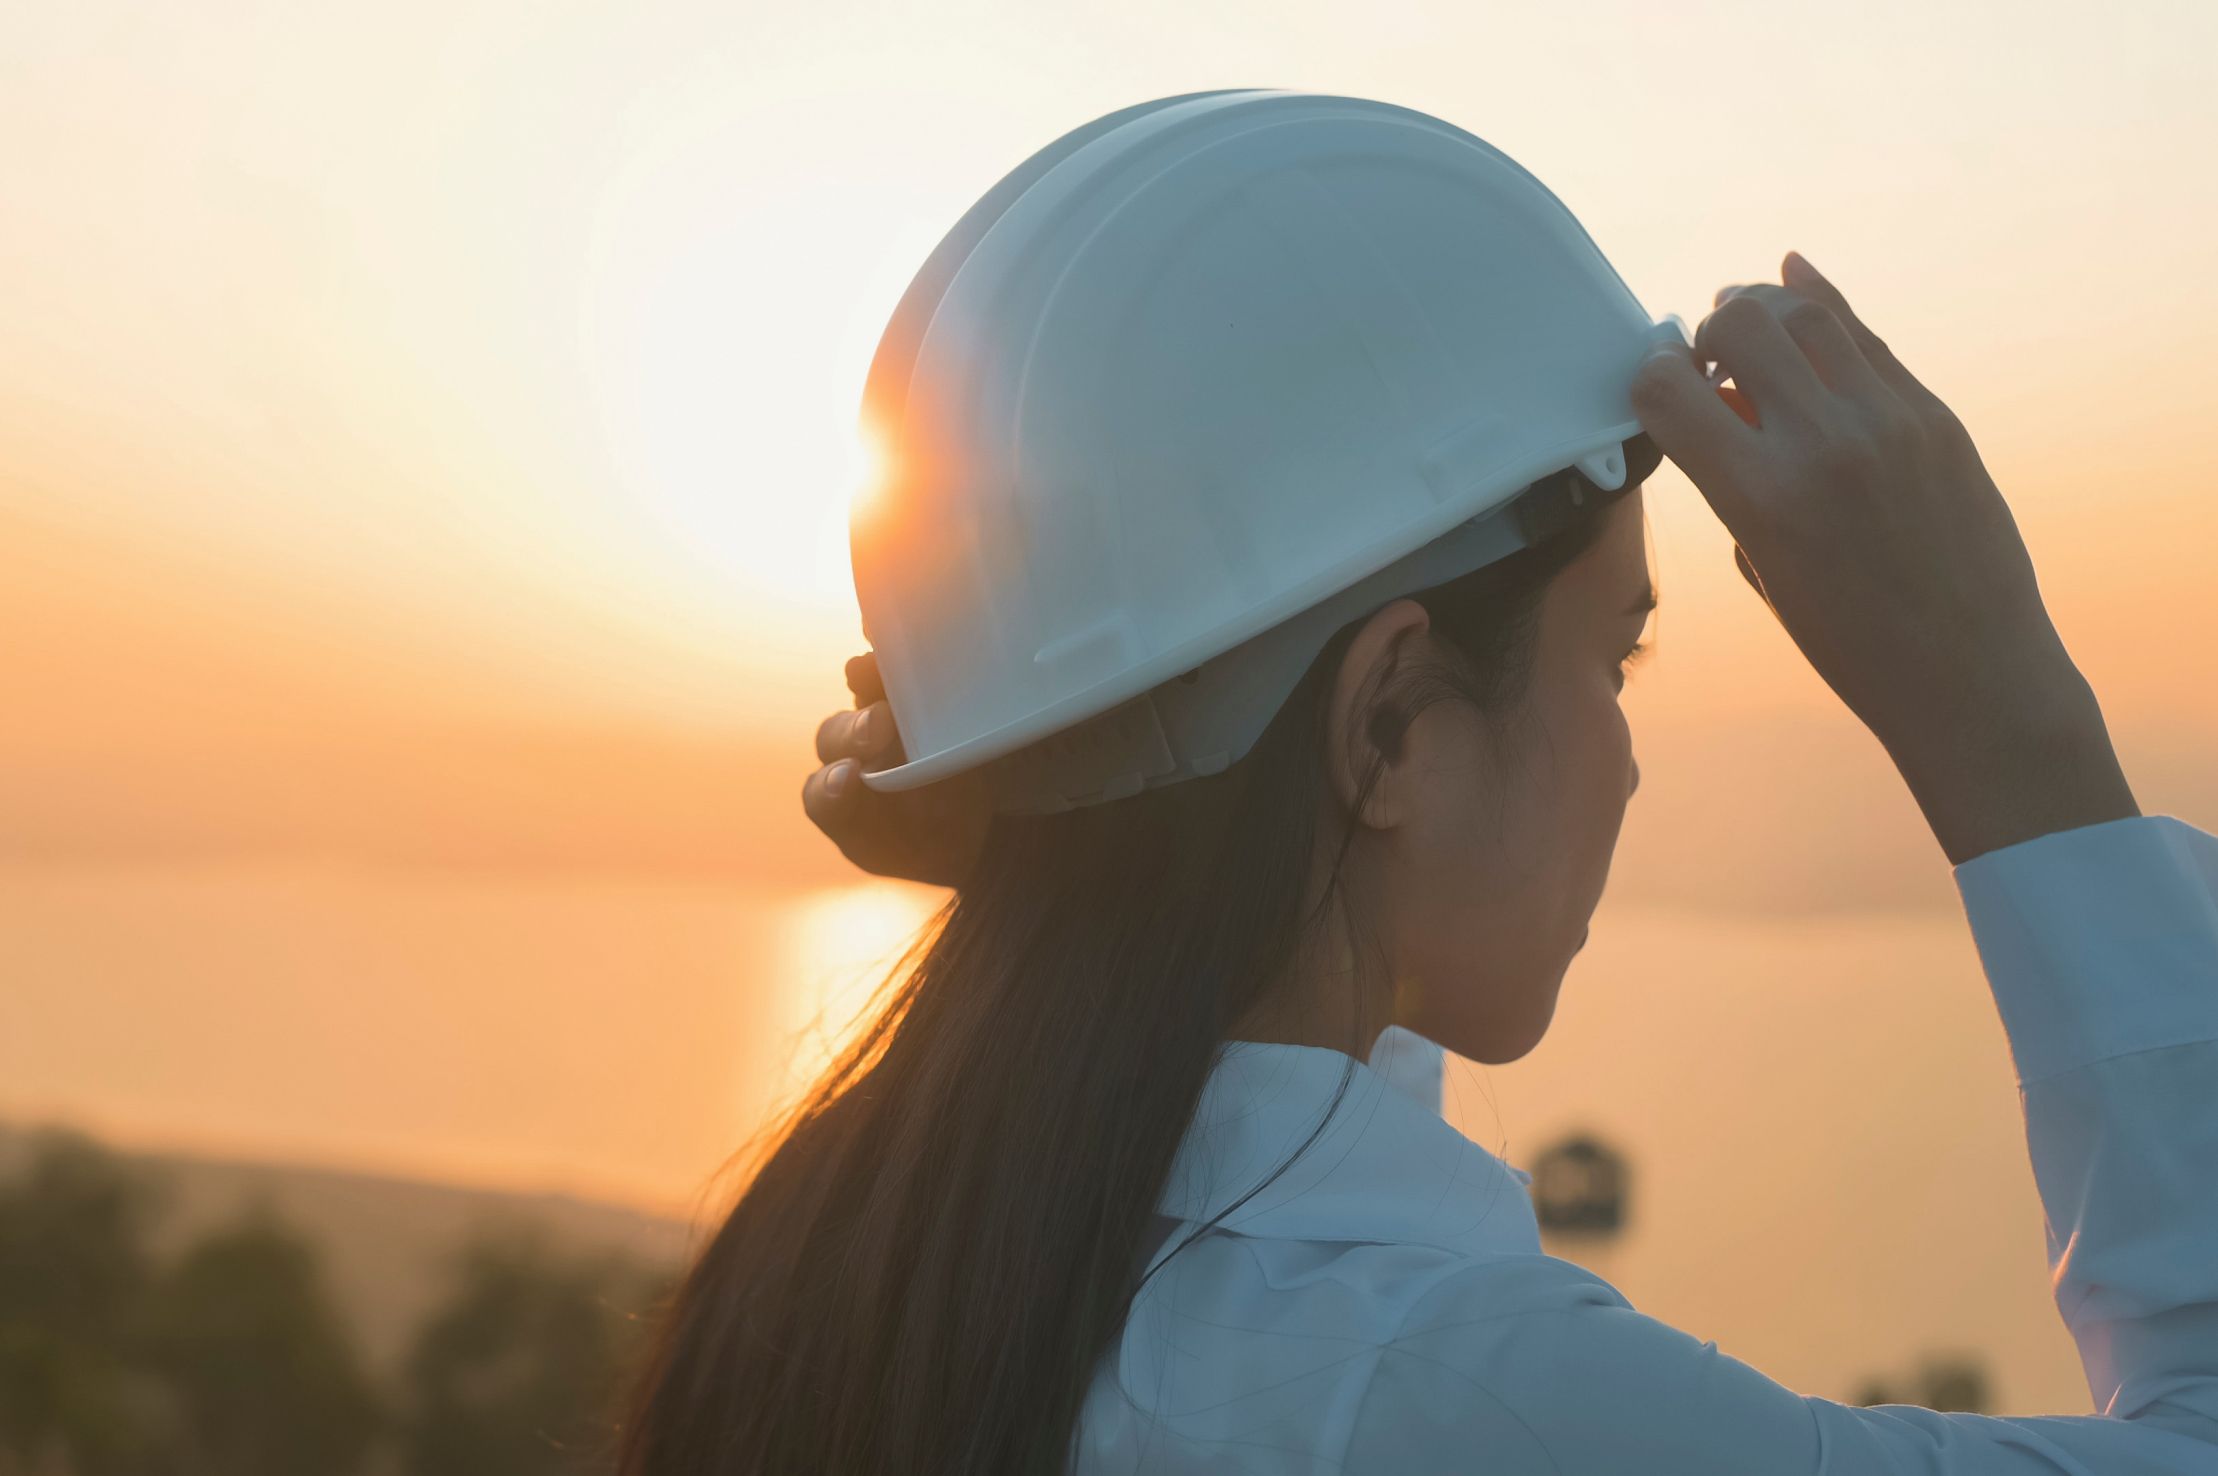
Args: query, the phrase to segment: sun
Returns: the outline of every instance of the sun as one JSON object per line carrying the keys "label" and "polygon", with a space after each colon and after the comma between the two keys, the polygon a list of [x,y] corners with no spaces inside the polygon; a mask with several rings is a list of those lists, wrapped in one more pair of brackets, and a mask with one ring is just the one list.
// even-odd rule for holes
{"label": "sun", "polygon": [[871,426],[858,426],[851,441],[847,482],[849,518],[868,513],[882,491],[889,469],[888,458],[880,436]]}
{"label": "sun", "polygon": [[857,424],[865,379],[885,323],[940,231],[919,219],[888,222],[870,192],[797,182],[775,212],[752,198],[703,189],[683,161],[643,157],[609,186],[581,330],[611,487],[643,544],[648,569],[682,577],[744,604],[763,600],[844,610],[854,607],[847,520],[884,479],[884,453]]}

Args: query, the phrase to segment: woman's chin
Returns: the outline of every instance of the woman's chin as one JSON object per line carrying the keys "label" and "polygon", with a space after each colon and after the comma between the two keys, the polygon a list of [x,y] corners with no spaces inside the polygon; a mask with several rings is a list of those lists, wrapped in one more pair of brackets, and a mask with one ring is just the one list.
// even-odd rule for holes
{"label": "woman's chin", "polygon": [[1554,1011],[1553,994],[1535,1020],[1513,1024],[1497,1023],[1482,1031],[1472,1032],[1466,1044],[1460,1045],[1444,1039],[1441,1044],[1461,1057],[1485,1065],[1504,1065],[1522,1059],[1539,1045],[1552,1023]]}

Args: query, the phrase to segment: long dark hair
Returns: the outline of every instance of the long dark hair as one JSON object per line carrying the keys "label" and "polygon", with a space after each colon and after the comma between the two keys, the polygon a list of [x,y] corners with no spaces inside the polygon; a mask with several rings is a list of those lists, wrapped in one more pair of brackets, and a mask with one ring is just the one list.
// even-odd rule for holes
{"label": "long dark hair", "polygon": [[[1061,1473],[1088,1385],[1142,1283],[1156,1201],[1227,1032],[1294,967],[1338,888],[1347,837],[1319,834],[1328,696],[1358,619],[1333,636],[1251,752],[1222,773],[1051,816],[996,817],[975,867],[892,972],[884,1000],[848,1050],[774,1131],[766,1158],[671,1300],[621,1438],[622,1476],[723,1476],[727,1473]],[[1428,609],[1448,663],[1397,660],[1369,709],[1367,740],[1391,757],[1417,714],[1438,701],[1463,700],[1506,733],[1527,687],[1542,593],[1594,541],[1606,502],[1591,487],[1538,544],[1414,597]],[[1319,843],[1337,845],[1322,892],[1311,902]],[[1351,1017],[1343,1088],[1365,1050]]]}

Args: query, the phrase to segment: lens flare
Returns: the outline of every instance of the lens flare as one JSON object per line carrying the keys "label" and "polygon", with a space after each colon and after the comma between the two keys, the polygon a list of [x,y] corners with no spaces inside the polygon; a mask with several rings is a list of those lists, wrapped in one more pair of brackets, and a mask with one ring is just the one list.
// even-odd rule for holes
{"label": "lens flare", "polygon": [[874,429],[866,426],[858,428],[850,449],[848,487],[850,516],[866,515],[877,501],[887,476],[888,461],[882,441]]}

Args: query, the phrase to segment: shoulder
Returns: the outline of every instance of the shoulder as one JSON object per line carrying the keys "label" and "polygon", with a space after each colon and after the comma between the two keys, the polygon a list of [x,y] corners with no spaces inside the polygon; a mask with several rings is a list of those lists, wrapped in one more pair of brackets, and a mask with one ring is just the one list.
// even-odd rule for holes
{"label": "shoulder", "polygon": [[1557,1359],[1607,1312],[1632,1313],[1630,1301],[1605,1279],[1572,1262],[1542,1253],[1453,1258],[1432,1268],[1430,1274],[1410,1284],[1393,1327],[1381,1341],[1381,1370],[1398,1363],[1436,1371],[1441,1379],[1467,1382],[1492,1377],[1495,1365],[1506,1358],[1529,1364]]}
{"label": "shoulder", "polygon": [[1543,1253],[1503,1253],[1480,1256],[1456,1256],[1443,1263],[1411,1300],[1400,1329],[1402,1336],[1419,1335],[1443,1323],[1464,1323],[1474,1316],[1516,1316],[1596,1306],[1630,1309],[1630,1301],[1603,1277],[1573,1262]]}
{"label": "shoulder", "polygon": [[1549,1309],[1595,1304],[1622,1307],[1625,1300],[1599,1278],[1568,1262],[1537,1254],[1480,1257],[1411,1243],[1268,1240],[1211,1232],[1169,1259],[1135,1301],[1122,1336],[1096,1377],[1083,1420],[1086,1471],[1173,1470],[1217,1459],[1214,1469],[1243,1469],[1234,1456],[1268,1451],[1271,1459],[1255,1469],[1429,1471],[1436,1468],[1398,1436],[1357,1463],[1341,1465],[1365,1416],[1391,1428],[1406,1405],[1427,1405],[1420,1417],[1439,1420],[1470,1404],[1469,1397],[1435,1390],[1489,1375],[1483,1346],[1502,1329]]}
{"label": "shoulder", "polygon": [[1803,1470],[1815,1432],[1805,1401],[1705,1340],[1637,1311],[1615,1287],[1578,1265],[1548,1255],[1510,1255],[1463,1262],[1445,1269],[1415,1297],[1379,1352],[1350,1433],[1347,1470],[1456,1469],[1484,1450],[1492,1470],[1566,1472],[1665,1469],[1757,1469],[1742,1459],[1774,1462],[1774,1470]]}
{"label": "shoulder", "polygon": [[1135,1303],[1121,1341],[1099,1372],[1082,1421],[1085,1472],[1191,1469],[1372,1472],[1611,1473],[1628,1470],[1785,1471],[1812,1469],[1814,1431],[1803,1401],[1703,1341],[1637,1312],[1609,1282],[1574,1263],[1540,1253],[1465,1254],[1412,1244],[1269,1241],[1213,1233],[1172,1259]]}
{"label": "shoulder", "polygon": [[1266,1300],[1285,1307],[1304,1306],[1384,1343],[1483,1308],[1516,1313],[1593,1303],[1626,1307],[1626,1299],[1606,1281],[1577,1264],[1541,1253],[1502,1252],[1475,1254],[1415,1243],[1256,1239],[1219,1231],[1202,1236],[1173,1255],[1152,1280],[1139,1301],[1162,1299],[1185,1309],[1212,1301]]}
{"label": "shoulder", "polygon": [[1167,1262],[1134,1306],[1182,1317],[1223,1318],[1230,1325],[1235,1310],[1269,1305],[1271,1325],[1319,1330],[1328,1326],[1345,1337],[1379,1347],[1424,1346],[1470,1334],[1483,1325],[1587,1307],[1630,1309],[1626,1298],[1605,1280],[1577,1264],[1542,1253],[1469,1254],[1419,1244],[1260,1240],[1222,1233],[1203,1236]]}
{"label": "shoulder", "polygon": [[1602,1358],[1636,1356],[1657,1343],[1688,1349],[1714,1348],[1670,1326],[1639,1314],[1621,1292],[1601,1277],[1577,1264],[1542,1253],[1463,1259],[1444,1267],[1413,1295],[1383,1346],[1384,1361],[1399,1360],[1437,1370],[1446,1378],[1502,1384],[1545,1383],[1550,1373],[1575,1365],[1591,1375]]}

